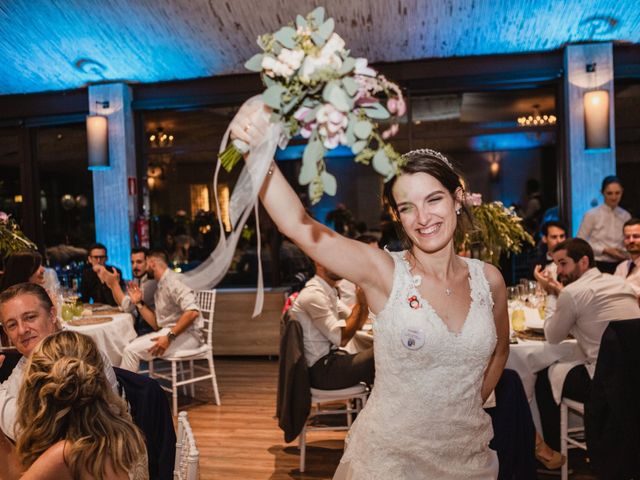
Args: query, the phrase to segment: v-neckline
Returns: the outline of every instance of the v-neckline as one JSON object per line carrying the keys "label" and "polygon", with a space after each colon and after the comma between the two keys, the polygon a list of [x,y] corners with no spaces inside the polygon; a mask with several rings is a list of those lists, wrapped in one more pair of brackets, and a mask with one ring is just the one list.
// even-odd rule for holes
{"label": "v-neckline", "polygon": [[458,332],[454,332],[430,303],[430,302],[423,297],[418,287],[413,282],[414,275],[412,275],[410,265],[406,257],[406,252],[403,252],[402,257],[409,276],[410,277],[411,285],[415,292],[420,305],[425,305],[433,314],[437,319],[439,323],[446,332],[457,337],[458,336],[462,335],[467,324],[473,308],[475,300],[474,291],[474,283],[472,277],[472,270],[471,263],[463,257],[461,257],[466,264],[468,269],[468,274],[470,301],[467,313],[464,318],[461,328]]}

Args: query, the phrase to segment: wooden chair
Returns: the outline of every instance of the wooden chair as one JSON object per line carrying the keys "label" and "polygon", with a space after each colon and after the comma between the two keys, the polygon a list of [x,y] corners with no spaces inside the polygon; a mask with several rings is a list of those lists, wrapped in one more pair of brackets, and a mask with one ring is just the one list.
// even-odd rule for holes
{"label": "wooden chair", "polygon": [[[202,346],[194,350],[177,351],[171,356],[163,356],[149,361],[149,377],[165,380],[170,383],[170,388],[163,385],[164,390],[172,392],[172,411],[174,416],[178,414],[178,388],[183,386],[186,394],[186,386],[189,385],[191,396],[195,395],[194,383],[210,379],[212,383],[215,405],[221,405],[214,365],[212,339],[216,292],[215,290],[197,291],[197,302],[201,309],[203,322],[203,331],[206,341]],[[165,361],[170,363],[171,367],[170,372],[166,370],[157,370],[154,364],[159,361]],[[207,366],[195,365],[195,360],[207,360]],[[178,368],[180,368],[180,380],[178,380]],[[205,374],[196,376],[197,371]],[[184,362],[189,362],[186,368]]]}

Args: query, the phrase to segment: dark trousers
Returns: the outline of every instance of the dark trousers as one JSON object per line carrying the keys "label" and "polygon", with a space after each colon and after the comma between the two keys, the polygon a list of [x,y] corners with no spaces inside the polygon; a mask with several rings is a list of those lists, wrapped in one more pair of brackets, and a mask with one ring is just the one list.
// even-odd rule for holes
{"label": "dark trousers", "polygon": [[374,380],[375,368],[374,364],[373,347],[355,354],[350,354],[340,350],[334,350],[325,356],[316,361],[309,371],[310,381],[311,387],[327,390],[341,389],[350,387],[362,382],[372,385]]}
{"label": "dark trousers", "polygon": [[[560,447],[560,407],[554,400],[548,375],[548,368],[538,372],[535,389],[537,404],[540,412],[544,441],[553,449],[559,451]],[[578,365],[571,369],[568,374],[563,385],[562,396],[580,402],[585,402],[588,398],[590,394],[591,386],[592,381],[584,365]]]}
{"label": "dark trousers", "polygon": [[619,262],[606,262],[596,261],[596,267],[603,273],[615,274],[614,273],[615,271]]}
{"label": "dark trousers", "polygon": [[494,436],[489,446],[497,452],[499,463],[499,473],[498,480],[536,480],[535,441],[535,430],[528,401],[519,375],[513,370],[505,369],[495,389],[496,406],[486,410],[491,417],[494,432]]}

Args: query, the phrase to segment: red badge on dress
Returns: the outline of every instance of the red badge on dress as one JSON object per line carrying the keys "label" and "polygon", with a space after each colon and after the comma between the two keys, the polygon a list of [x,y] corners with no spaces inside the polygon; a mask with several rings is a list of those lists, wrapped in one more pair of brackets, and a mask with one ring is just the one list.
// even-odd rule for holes
{"label": "red badge on dress", "polygon": [[409,306],[414,309],[418,309],[421,308],[421,305],[416,295],[415,295],[408,297]]}

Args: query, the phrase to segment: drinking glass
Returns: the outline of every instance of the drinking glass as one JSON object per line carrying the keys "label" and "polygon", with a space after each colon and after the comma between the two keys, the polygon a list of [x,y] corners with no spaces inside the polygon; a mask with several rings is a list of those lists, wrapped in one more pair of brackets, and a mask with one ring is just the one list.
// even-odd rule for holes
{"label": "drinking glass", "polygon": [[523,308],[517,308],[512,311],[511,321],[512,329],[517,332],[523,331],[525,328],[525,314]]}

